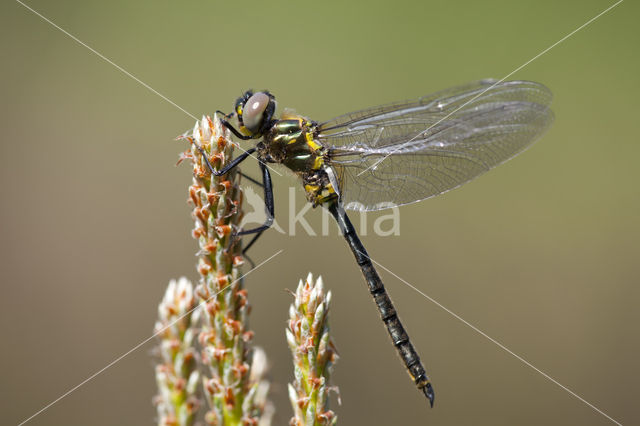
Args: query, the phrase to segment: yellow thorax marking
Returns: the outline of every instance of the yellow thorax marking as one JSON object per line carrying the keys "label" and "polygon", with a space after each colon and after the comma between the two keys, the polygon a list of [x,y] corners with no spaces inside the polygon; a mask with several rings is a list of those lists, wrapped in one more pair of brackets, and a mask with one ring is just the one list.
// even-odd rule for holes
{"label": "yellow thorax marking", "polygon": [[315,151],[323,147],[315,141],[311,132],[308,131],[304,133],[307,141],[308,146],[313,150]]}
{"label": "yellow thorax marking", "polygon": [[310,193],[312,192],[316,192],[320,189],[319,185],[312,185],[308,184],[306,185],[305,186],[305,190]]}
{"label": "yellow thorax marking", "polygon": [[323,157],[321,156],[317,156],[314,161],[314,163],[312,167],[314,170],[318,170],[319,169],[323,166],[324,162]]}

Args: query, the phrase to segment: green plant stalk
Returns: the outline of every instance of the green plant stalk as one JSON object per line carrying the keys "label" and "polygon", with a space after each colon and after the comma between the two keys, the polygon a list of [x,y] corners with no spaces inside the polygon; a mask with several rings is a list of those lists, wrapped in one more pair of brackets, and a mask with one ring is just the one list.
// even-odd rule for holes
{"label": "green plant stalk", "polygon": [[205,305],[202,330],[199,339],[202,350],[202,362],[207,366],[208,374],[203,380],[206,398],[210,408],[205,417],[206,423],[216,425],[243,425],[268,424],[268,413],[265,414],[267,383],[263,378],[267,362],[252,366],[252,356],[259,355],[260,359],[266,358],[261,353],[255,354],[249,344],[253,335],[247,326],[250,308],[241,278],[240,267],[244,262],[240,240],[231,236],[243,217],[242,207],[243,193],[239,185],[240,176],[236,168],[220,178],[212,176],[198,147],[202,147],[214,169],[220,169],[231,161],[234,147],[229,130],[222,126],[218,118],[203,117],[196,125],[191,135],[182,136],[191,143],[190,149],[184,153],[182,159],[189,159],[193,167],[193,182],[189,189],[195,223],[193,235],[198,241],[199,247],[197,268],[201,278],[196,292]]}
{"label": "green plant stalk", "polygon": [[199,389],[200,379],[197,363],[197,351],[195,347],[200,311],[197,307],[197,299],[194,294],[193,285],[186,278],[182,278],[177,281],[171,279],[162,301],[158,307],[158,319],[154,328],[160,341],[158,349],[162,362],[156,366],[156,380],[159,392],[155,399],[157,409],[159,426],[192,426],[200,404],[197,394]]}
{"label": "green plant stalk", "polygon": [[310,273],[305,282],[300,281],[296,291],[294,303],[290,307],[288,326],[286,330],[287,341],[293,356],[294,366],[294,383],[288,386],[289,396],[294,412],[294,417],[290,420],[290,425],[301,426],[314,426],[335,425],[338,417],[329,408],[329,390],[338,390],[329,386],[332,367],[338,358],[336,349],[330,337],[330,332],[328,316],[331,292],[325,294],[321,276],[314,282]]}

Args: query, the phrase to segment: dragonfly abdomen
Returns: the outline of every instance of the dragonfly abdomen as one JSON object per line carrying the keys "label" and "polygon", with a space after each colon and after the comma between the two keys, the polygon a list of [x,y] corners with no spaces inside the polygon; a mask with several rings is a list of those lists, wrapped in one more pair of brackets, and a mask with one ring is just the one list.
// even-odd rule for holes
{"label": "dragonfly abdomen", "polygon": [[416,385],[425,395],[429,400],[430,404],[433,405],[434,397],[434,392],[429,379],[418,355],[410,340],[408,335],[398,316],[394,306],[368,254],[348,217],[338,202],[330,202],[327,207],[338,223],[344,237],[347,241],[361,269],[366,282],[393,343],[409,374]]}

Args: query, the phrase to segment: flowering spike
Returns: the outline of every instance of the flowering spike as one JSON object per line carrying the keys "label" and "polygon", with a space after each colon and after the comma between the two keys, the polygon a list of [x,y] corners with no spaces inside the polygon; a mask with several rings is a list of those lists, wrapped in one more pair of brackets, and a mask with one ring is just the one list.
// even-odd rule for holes
{"label": "flowering spike", "polygon": [[323,426],[336,424],[337,418],[334,412],[329,409],[328,393],[331,388],[328,387],[332,366],[337,359],[337,354],[329,333],[328,313],[329,307],[330,293],[324,293],[321,277],[315,283],[310,273],[305,282],[300,281],[295,294],[295,299],[290,308],[290,317],[286,331],[287,341],[293,356],[294,366],[294,383],[288,386],[289,397],[294,413],[290,424],[296,426]]}
{"label": "flowering spike", "polygon": [[264,353],[249,346],[253,334],[248,328],[248,318],[250,307],[241,278],[242,248],[239,240],[233,236],[233,231],[238,227],[243,215],[241,205],[243,194],[238,184],[239,172],[235,169],[220,177],[213,176],[207,165],[207,161],[218,171],[231,161],[234,147],[229,130],[223,126],[217,116],[212,119],[206,116],[195,125],[191,137],[184,137],[191,145],[189,151],[182,157],[190,159],[193,167],[193,182],[189,190],[189,199],[193,206],[193,216],[196,225],[193,233],[199,245],[197,270],[202,278],[196,292],[206,304],[200,338],[202,345],[202,358],[206,365],[205,396],[210,409],[204,419],[211,424],[239,425],[250,424],[269,425],[272,411],[266,399],[268,384],[264,379],[266,364]]}
{"label": "flowering spike", "polygon": [[185,278],[181,278],[177,281],[171,279],[162,301],[158,307],[158,320],[155,325],[155,331],[160,341],[158,351],[161,357],[162,362],[156,366],[156,380],[159,392],[155,399],[158,416],[158,424],[162,426],[176,425],[187,426],[194,424],[195,419],[200,403],[197,396],[200,377],[197,367],[198,358],[195,343],[201,311],[198,307],[192,284]]}

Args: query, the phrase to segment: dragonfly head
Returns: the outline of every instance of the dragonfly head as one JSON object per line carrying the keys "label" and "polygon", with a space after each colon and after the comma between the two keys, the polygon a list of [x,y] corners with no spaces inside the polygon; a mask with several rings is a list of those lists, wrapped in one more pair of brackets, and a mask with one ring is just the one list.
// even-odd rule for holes
{"label": "dragonfly head", "polygon": [[276,103],[275,96],[267,91],[262,91],[254,93],[252,90],[248,90],[240,97],[236,101],[234,110],[236,114],[242,133],[255,138],[261,137],[268,129],[272,122],[272,119],[276,109]]}

